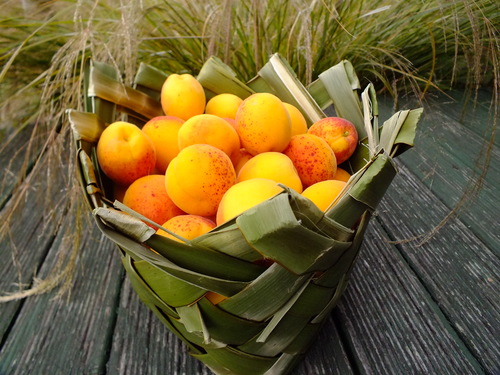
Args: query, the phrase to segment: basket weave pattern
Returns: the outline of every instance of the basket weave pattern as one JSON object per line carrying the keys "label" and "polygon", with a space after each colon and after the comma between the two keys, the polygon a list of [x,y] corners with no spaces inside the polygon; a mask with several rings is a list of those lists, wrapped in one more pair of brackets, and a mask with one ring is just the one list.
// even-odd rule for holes
{"label": "basket weave pattern", "polygon": [[[381,196],[377,196],[372,203],[356,198],[355,188],[339,205],[359,213],[354,222],[344,222],[341,214],[330,218],[295,191],[286,188],[278,195],[194,240],[183,243],[160,236],[137,215],[124,213],[112,207],[112,195],[109,183],[99,169],[95,156],[95,149],[100,129],[114,117],[101,118],[102,108],[129,114],[131,121],[138,124],[157,114],[152,108],[158,108],[156,104],[147,106],[149,113],[140,115],[126,107],[127,100],[144,100],[150,103],[157,103],[157,95],[126,88],[127,95],[111,97],[99,94],[96,82],[88,86],[89,97],[95,99],[87,113],[70,113],[71,122],[93,122],[95,131],[92,135],[75,127],[75,141],[77,145],[81,179],[85,195],[94,211],[96,224],[106,236],[118,245],[124,266],[133,287],[141,299],[170,330],[186,343],[190,353],[218,374],[284,374],[290,371],[306,352],[327,317],[345,290],[371,214]],[[381,154],[382,168],[373,163],[377,173],[370,175],[370,167],[364,172],[368,178],[388,187],[396,171],[389,157]],[[228,297],[214,305],[206,296],[209,291]],[[108,75],[100,80],[101,84],[106,85],[113,80]]]}

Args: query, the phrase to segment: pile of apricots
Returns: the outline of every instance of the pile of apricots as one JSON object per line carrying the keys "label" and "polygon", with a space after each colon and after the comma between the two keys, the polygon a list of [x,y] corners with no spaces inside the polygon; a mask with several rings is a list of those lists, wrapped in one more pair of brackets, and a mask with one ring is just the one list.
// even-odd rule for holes
{"label": "pile of apricots", "polygon": [[[135,211],[179,236],[189,240],[207,232],[282,191],[281,183],[306,197],[324,211],[330,207],[344,187],[350,175],[338,166],[351,156],[358,144],[358,136],[353,123],[338,117],[326,117],[308,127],[305,119],[300,110],[269,93],[256,93],[244,99],[228,93],[216,95],[207,100],[204,89],[194,76],[187,74],[171,74],[163,83],[160,100],[165,115],[150,119],[142,128],[128,122],[118,121],[110,124],[104,129],[97,146],[97,155],[100,168],[114,184],[116,198]],[[158,233],[174,239],[179,239],[160,229]]]}

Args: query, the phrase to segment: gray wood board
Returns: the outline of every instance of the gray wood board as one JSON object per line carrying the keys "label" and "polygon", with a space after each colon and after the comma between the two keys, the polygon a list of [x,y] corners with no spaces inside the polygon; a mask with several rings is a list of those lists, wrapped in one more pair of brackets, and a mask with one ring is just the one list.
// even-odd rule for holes
{"label": "gray wood board", "polygon": [[[481,152],[485,146],[485,141],[458,120],[439,108],[424,108],[424,114],[419,124],[415,147],[405,153],[399,158],[423,183],[430,190],[451,210],[461,203],[462,197],[471,198],[458,213],[461,220],[491,249],[500,256],[500,216],[498,212],[499,202],[498,186],[500,185],[500,150],[495,146],[491,152],[491,161],[484,180],[478,180],[481,172]],[[474,188],[477,181],[481,181],[480,190],[475,192]],[[388,111],[387,107],[382,103],[381,110]]]}
{"label": "gray wood board", "polygon": [[425,185],[408,171],[407,167],[401,165],[401,175],[397,177],[381,204],[377,218],[390,235],[390,239],[400,243],[396,246],[408,262],[461,339],[485,369],[491,373],[500,367],[500,292],[498,284],[498,276],[500,272],[500,258],[480,240],[467,225],[457,219],[452,219],[431,238],[423,242],[426,233],[430,233],[450,210],[439,199],[426,189]]}
{"label": "gray wood board", "polygon": [[[105,367],[111,344],[110,340],[116,318],[116,308],[120,289],[124,273],[120,261],[115,252],[116,246],[103,238],[95,227],[82,244],[77,276],[69,299],[54,299],[54,295],[50,293],[29,298],[25,300],[2,346],[0,354],[0,374],[98,374],[105,373]],[[46,276],[46,271],[52,269],[53,261],[57,257],[58,245],[62,238],[58,237],[52,247],[40,272],[40,276]]]}

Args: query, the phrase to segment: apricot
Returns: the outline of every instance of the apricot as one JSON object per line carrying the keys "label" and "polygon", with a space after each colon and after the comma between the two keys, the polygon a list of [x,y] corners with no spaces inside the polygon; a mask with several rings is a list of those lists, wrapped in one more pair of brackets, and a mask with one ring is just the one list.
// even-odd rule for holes
{"label": "apricot", "polygon": [[119,121],[107,126],[102,133],[97,145],[97,156],[99,164],[103,172],[113,181],[122,185],[129,185],[138,178],[152,173],[155,167],[156,161],[156,154],[153,143],[146,134],[142,132],[140,128],[133,124],[127,122]]}
{"label": "apricot", "polygon": [[298,108],[291,104],[285,102],[283,103],[289,114],[291,120],[292,130],[292,136],[300,134],[304,134],[307,133],[308,129],[307,123],[305,118],[302,113]]}
{"label": "apricot", "polygon": [[333,203],[339,195],[344,187],[346,186],[346,182],[338,180],[326,180],[314,184],[310,186],[303,191],[302,195],[312,201],[321,211],[325,212],[330,206],[332,207],[335,205],[331,203]]}
{"label": "apricot", "polygon": [[219,225],[237,216],[243,212],[274,196],[283,190],[275,181],[263,178],[254,178],[244,181],[238,182],[228,189],[220,202],[216,216],[216,223]]}
{"label": "apricot", "polygon": [[201,114],[192,117],[185,122],[181,127],[178,133],[178,141],[179,149],[183,149],[190,145],[197,144],[209,144],[223,151],[229,156],[237,152],[240,148],[240,141],[236,130],[225,120],[217,116],[208,114]]}
{"label": "apricot", "polygon": [[256,93],[243,100],[236,114],[236,129],[241,141],[241,146],[253,155],[264,152],[273,151],[281,152],[286,148],[291,137],[292,127],[290,117],[282,101],[274,95],[269,93]]}
{"label": "apricot", "polygon": [[248,161],[254,156],[251,154],[243,148],[240,149],[240,150],[232,155],[231,159],[237,175],[241,169],[246,163]]}
{"label": "apricot", "polygon": [[346,182],[350,179],[351,175],[351,174],[344,169],[337,167],[337,169],[333,179],[336,180],[338,180]]}
{"label": "apricot", "polygon": [[[184,215],[180,215],[173,217],[164,223],[162,227],[188,240],[190,240],[208,232],[216,226],[214,222],[208,218],[197,215],[186,214]],[[167,232],[161,229],[158,229],[157,234],[173,239],[180,242],[181,240]]]}
{"label": "apricot", "polygon": [[123,202],[123,199],[126,191],[129,186],[130,185],[123,185],[116,183],[114,183],[112,187],[113,191],[113,198],[118,201]]}
{"label": "apricot", "polygon": [[236,120],[232,118],[224,117],[223,119],[226,120],[236,131]]}
{"label": "apricot", "polygon": [[227,93],[223,93],[213,97],[207,102],[205,110],[205,114],[210,114],[218,116],[222,118],[228,118],[235,119],[237,111],[239,107],[243,100],[239,97],[233,94]]}
{"label": "apricot", "polygon": [[196,115],[204,113],[206,101],[206,98],[204,90],[201,84],[197,81],[195,77],[189,74],[171,74],[166,79],[162,86],[160,99],[161,105],[165,114],[171,116],[175,116],[185,120]]}
{"label": "apricot", "polygon": [[215,215],[218,206],[224,194],[236,181],[236,174],[230,158],[226,153],[213,146],[205,144],[195,144],[182,149],[179,153],[171,162],[167,168],[165,179],[165,184],[167,192],[176,205],[187,213],[203,216],[208,216]]}
{"label": "apricot", "polygon": [[334,153],[327,143],[323,139],[311,134],[300,134],[292,137],[287,148],[282,152],[291,159],[295,167],[302,182],[304,188],[324,180],[330,180],[335,176],[337,165]]}
{"label": "apricot", "polygon": [[167,193],[165,186],[165,179],[164,175],[149,175],[140,178],[133,182],[126,190],[123,199],[123,203],[130,208],[156,223],[163,223],[175,216],[185,214],[180,208],[176,206]]}
{"label": "apricot", "polygon": [[205,296],[212,304],[216,305],[221,302],[228,298],[228,297],[222,295],[211,291],[210,291],[206,293]]}
{"label": "apricot", "polygon": [[243,165],[238,174],[237,180],[238,182],[248,180],[254,178],[266,178],[282,184],[297,191],[299,193],[303,191],[302,183],[295,167],[289,157],[282,153],[276,152],[265,152],[254,156]]}
{"label": "apricot", "polygon": [[173,116],[159,116],[151,119],[143,126],[142,131],[152,140],[156,153],[156,169],[158,173],[165,173],[167,167],[170,162],[179,152],[178,139],[178,132],[184,122],[181,118]]}
{"label": "apricot", "polygon": [[316,122],[309,128],[308,133],[316,135],[323,139],[327,142],[334,152],[337,160],[337,163],[340,164],[347,160],[354,152],[358,143],[358,134],[354,124],[344,118],[336,117],[326,117]]}

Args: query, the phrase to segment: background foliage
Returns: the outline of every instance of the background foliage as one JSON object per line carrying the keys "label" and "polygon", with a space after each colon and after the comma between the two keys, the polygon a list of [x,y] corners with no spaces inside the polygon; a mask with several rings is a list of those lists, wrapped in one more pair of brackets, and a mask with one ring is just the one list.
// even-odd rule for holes
{"label": "background foliage", "polygon": [[[498,115],[500,66],[499,61],[499,36],[500,12],[495,0],[428,0],[424,1],[376,0],[349,1],[303,0],[209,0],[199,1],[177,0],[61,0],[57,1],[1,0],[0,43],[0,140],[25,126],[32,127],[32,138],[24,150],[27,161],[17,177],[11,205],[2,209],[1,234],[8,234],[11,220],[22,206],[24,196],[38,169],[64,177],[66,184],[63,192],[44,191],[48,212],[80,210],[79,189],[75,182],[72,144],[65,114],[67,108],[82,110],[82,68],[85,58],[90,57],[113,65],[121,72],[124,84],[131,84],[138,62],[145,62],[168,72],[188,72],[195,75],[209,56],[216,55],[233,68],[244,81],[252,78],[272,53],[279,52],[287,59],[305,85],[315,79],[319,73],[346,58],[352,62],[364,86],[372,81],[379,91],[391,94],[397,106],[399,98],[410,95],[422,100],[432,99],[432,92],[454,88],[464,89],[472,98],[479,87],[492,91],[492,115],[491,137],[493,141]],[[49,160],[50,168],[35,161],[40,154]],[[69,242],[77,243],[78,233],[68,233]],[[61,263],[68,262],[63,253]],[[4,138],[0,148],[9,142]]]}

